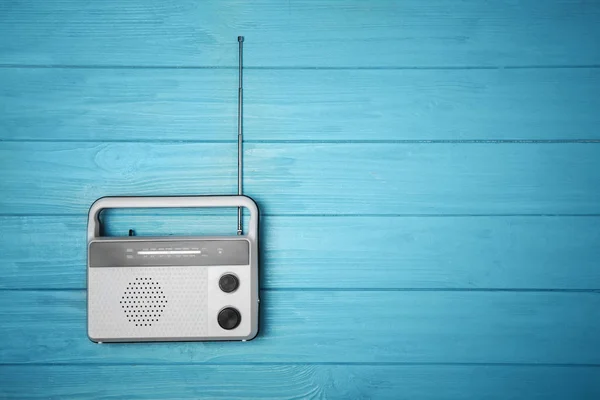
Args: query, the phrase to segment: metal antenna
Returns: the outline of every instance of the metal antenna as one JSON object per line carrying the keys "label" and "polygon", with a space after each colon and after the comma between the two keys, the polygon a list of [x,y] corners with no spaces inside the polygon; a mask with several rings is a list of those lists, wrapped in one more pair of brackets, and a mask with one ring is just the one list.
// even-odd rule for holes
{"label": "metal antenna", "polygon": [[[238,195],[242,195],[242,163],[243,151],[242,147],[243,139],[242,111],[243,103],[243,46],[244,36],[238,36],[239,52],[239,76],[238,99]],[[237,235],[242,235],[242,207],[238,207]]]}

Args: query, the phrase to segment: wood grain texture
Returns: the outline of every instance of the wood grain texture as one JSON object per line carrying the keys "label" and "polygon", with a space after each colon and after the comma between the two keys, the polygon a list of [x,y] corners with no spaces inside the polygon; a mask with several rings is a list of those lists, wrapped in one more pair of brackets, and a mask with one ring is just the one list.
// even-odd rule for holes
{"label": "wood grain texture", "polygon": [[[427,70],[248,70],[245,75],[245,131],[247,140],[565,140],[599,139],[600,99],[596,94],[600,85],[600,69],[577,69]],[[0,138],[12,140],[107,140],[111,141],[186,140],[235,140],[236,130],[237,73],[233,70],[206,69],[202,70],[42,69],[5,69],[0,76],[0,108],[3,112]]]}
{"label": "wood grain texture", "polygon": [[[265,289],[306,288],[385,289],[528,289],[591,290],[600,288],[600,272],[598,268],[600,233],[600,218],[571,217],[317,217],[267,216],[262,219],[261,287]],[[85,289],[86,242],[85,237],[86,218],[82,216],[51,216],[47,217],[0,217],[0,288],[17,289]],[[123,212],[106,217],[107,235],[125,236],[131,227],[139,235],[230,234],[235,224],[235,216],[196,216],[161,213],[134,215]]]}
{"label": "wood grain texture", "polygon": [[240,363],[263,362],[292,363],[344,363],[353,362],[384,363],[388,362],[469,363],[600,364],[600,321],[597,317],[600,299],[597,293],[503,292],[324,291],[261,291],[261,331],[258,338],[248,342],[97,345],[86,338],[86,304],[84,291],[0,291],[0,332],[7,340],[0,342],[0,359],[5,363],[97,363],[122,364],[155,363]]}
{"label": "wood grain texture", "polygon": [[282,2],[275,0],[248,2],[240,0],[187,1],[139,0],[124,3],[116,0],[86,3],[75,0],[60,0],[49,2],[29,1],[3,2],[0,9],[0,37],[16,39],[0,41],[0,62],[7,64],[138,65],[207,66],[235,66],[236,35],[243,34],[247,39],[247,66],[323,66],[327,67],[416,66],[506,66],[599,64],[600,52],[598,47],[600,6],[597,1],[561,0],[544,1],[532,0],[521,1],[497,0],[486,2],[452,0],[367,2],[356,0],[341,3],[331,0]]}
{"label": "wood grain texture", "polygon": [[576,368],[531,366],[454,366],[324,365],[191,365],[179,366],[169,365],[153,366],[143,365],[121,366],[21,366],[0,366],[0,396],[8,398],[23,397],[35,399],[60,398],[87,398],[110,399],[116,398],[141,399],[219,398],[232,399],[355,399],[359,398],[436,400],[469,399],[521,400],[541,399],[548,400],[579,399],[592,399],[600,396],[600,369],[587,367]]}
{"label": "wood grain texture", "polygon": [[[218,398],[600,399],[600,268],[600,135],[597,128],[600,121],[600,0],[411,0],[378,2],[321,0],[215,0],[47,1],[0,1],[0,337],[0,398]],[[262,207],[261,333],[250,343],[177,343],[96,345],[86,339],[85,230],[87,207],[101,195],[230,194],[236,190],[235,164],[237,35],[245,35],[245,130],[245,189]],[[169,213],[146,211],[107,212],[108,235],[119,235],[133,227],[138,234],[227,233],[234,225],[233,213],[176,211]]]}
{"label": "wood grain texture", "polygon": [[3,111],[3,122],[0,128],[0,137],[4,139],[71,140],[173,140],[188,139],[235,140],[237,133],[237,75],[235,71],[214,69],[196,71],[146,70],[48,69],[3,69],[0,78],[0,107]]}
{"label": "wood grain texture", "polygon": [[[314,144],[261,143],[245,145],[245,193],[257,200],[264,214],[583,214],[600,213],[600,144],[378,144],[360,143]],[[1,143],[0,154],[2,175],[0,207],[4,214],[86,213],[91,203],[100,197],[108,195],[162,195],[235,193],[235,143]]]}
{"label": "wood grain texture", "polygon": [[[194,145],[180,144],[163,145],[138,143],[114,144],[74,143],[3,143],[0,158],[3,178],[0,189],[5,195],[0,202],[0,208],[6,213],[14,212],[34,214],[41,213],[77,211],[86,213],[93,201],[105,195],[137,195],[153,193],[157,195],[182,194],[181,190],[189,190],[189,194],[230,194],[236,191],[236,169],[235,165],[236,145],[227,143]],[[28,208],[18,211],[6,202],[10,198]],[[63,194],[47,192],[48,185],[59,185]],[[54,206],[38,208],[33,205],[41,200]],[[67,197],[80,204],[75,208],[67,207]],[[176,186],[180,187],[178,194],[170,192]],[[196,183],[190,186],[190,179]],[[171,163],[177,159],[177,165]]]}

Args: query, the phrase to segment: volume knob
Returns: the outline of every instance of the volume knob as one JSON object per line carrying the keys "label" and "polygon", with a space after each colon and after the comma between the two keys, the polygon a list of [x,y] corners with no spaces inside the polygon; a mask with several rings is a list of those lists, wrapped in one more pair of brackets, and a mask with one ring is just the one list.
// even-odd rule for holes
{"label": "volume knob", "polygon": [[227,330],[231,330],[236,328],[240,324],[241,320],[241,316],[238,310],[232,307],[228,307],[220,311],[217,318],[219,324],[223,329]]}
{"label": "volume knob", "polygon": [[226,293],[231,293],[235,291],[239,286],[239,280],[235,275],[231,274],[226,274],[222,276],[221,277],[219,281],[219,286],[222,291]]}

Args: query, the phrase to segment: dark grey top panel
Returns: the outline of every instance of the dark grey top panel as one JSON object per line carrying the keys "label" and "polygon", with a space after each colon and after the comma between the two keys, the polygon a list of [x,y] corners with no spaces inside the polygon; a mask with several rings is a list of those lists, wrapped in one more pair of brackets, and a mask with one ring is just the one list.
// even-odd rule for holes
{"label": "dark grey top panel", "polygon": [[223,265],[249,265],[249,242],[245,240],[176,240],[146,241],[133,240],[91,242],[89,249],[89,259],[90,267],[152,266],[200,266]]}

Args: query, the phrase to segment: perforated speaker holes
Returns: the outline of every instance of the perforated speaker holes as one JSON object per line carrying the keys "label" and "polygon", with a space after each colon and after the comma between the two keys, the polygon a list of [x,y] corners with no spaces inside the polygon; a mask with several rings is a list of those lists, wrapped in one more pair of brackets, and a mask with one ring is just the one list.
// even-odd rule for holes
{"label": "perforated speaker holes", "polygon": [[142,278],[140,277],[129,283],[121,299],[120,303],[129,322],[138,326],[149,326],[158,321],[167,305],[167,300],[165,295],[163,289],[158,282],[152,280],[152,278]]}

